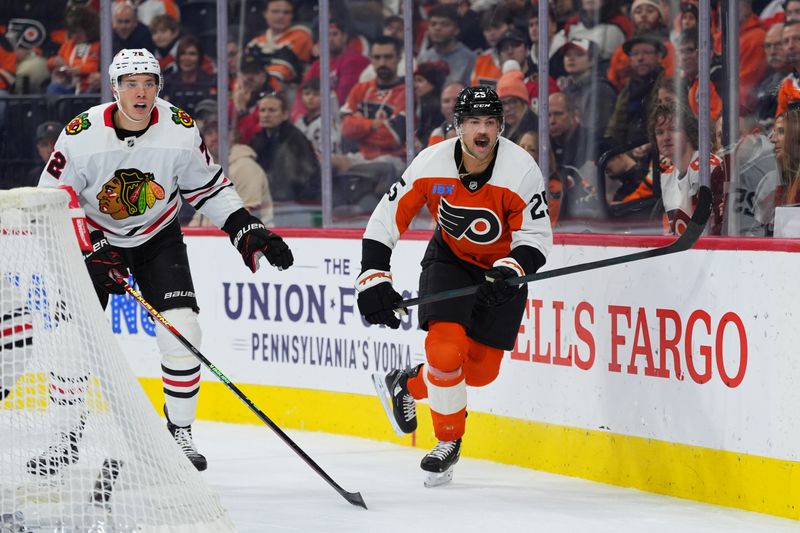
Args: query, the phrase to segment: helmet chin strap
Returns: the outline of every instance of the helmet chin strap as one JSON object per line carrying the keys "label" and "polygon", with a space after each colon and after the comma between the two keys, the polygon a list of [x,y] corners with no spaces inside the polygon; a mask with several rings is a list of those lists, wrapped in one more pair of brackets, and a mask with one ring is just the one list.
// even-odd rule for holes
{"label": "helmet chin strap", "polygon": [[[129,120],[135,123],[141,123],[145,121],[149,121],[152,111],[155,106],[155,100],[148,111],[147,116],[142,119],[135,119],[129,116],[124,110],[120,100],[118,89],[114,90],[114,97],[117,104],[117,108],[120,113]],[[157,93],[156,98],[159,97]]]}

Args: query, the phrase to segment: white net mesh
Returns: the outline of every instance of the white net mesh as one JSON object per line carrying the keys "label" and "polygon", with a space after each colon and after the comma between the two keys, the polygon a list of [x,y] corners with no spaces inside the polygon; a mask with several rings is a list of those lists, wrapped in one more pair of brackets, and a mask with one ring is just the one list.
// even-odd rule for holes
{"label": "white net mesh", "polygon": [[27,189],[0,191],[0,531],[28,532],[233,531],[229,518],[217,499],[177,446],[140,387],[112,335],[80,255],[67,210],[68,195],[60,190]]}

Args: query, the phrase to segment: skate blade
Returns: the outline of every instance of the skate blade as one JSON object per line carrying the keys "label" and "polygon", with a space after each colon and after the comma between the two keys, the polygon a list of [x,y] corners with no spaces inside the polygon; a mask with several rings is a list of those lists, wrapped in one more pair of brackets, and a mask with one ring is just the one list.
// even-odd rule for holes
{"label": "skate blade", "polygon": [[403,437],[408,435],[401,430],[394,417],[393,410],[390,399],[390,394],[385,382],[385,375],[378,373],[373,373],[371,376],[378,397],[390,423],[393,429],[398,436]]}
{"label": "skate blade", "polygon": [[443,485],[448,483],[452,481],[453,477],[453,468],[452,466],[445,471],[440,473],[428,472],[426,478],[423,485],[427,488],[431,488]]}

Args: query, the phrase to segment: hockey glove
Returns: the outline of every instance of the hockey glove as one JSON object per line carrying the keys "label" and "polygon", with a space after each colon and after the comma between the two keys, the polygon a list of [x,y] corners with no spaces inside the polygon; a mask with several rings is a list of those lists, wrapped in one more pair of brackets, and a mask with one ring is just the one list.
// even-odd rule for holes
{"label": "hockey glove", "polygon": [[254,274],[259,269],[259,259],[265,255],[270,264],[281,270],[289,268],[293,263],[293,256],[289,247],[280,236],[268,230],[259,219],[241,208],[230,215],[222,228],[229,236],[232,243],[242,256],[245,264]]}
{"label": "hockey glove", "polygon": [[127,278],[128,268],[122,255],[117,249],[109,244],[101,230],[91,232],[92,251],[84,259],[93,282],[97,287],[114,294],[125,294],[125,289],[115,280]]}
{"label": "hockey glove", "polygon": [[393,289],[391,273],[383,270],[369,269],[360,274],[356,281],[356,288],[358,292],[357,302],[360,313],[370,324],[384,324],[396,330],[400,325],[400,320],[393,310],[403,300],[402,296]]}
{"label": "hockey glove", "polygon": [[512,299],[520,288],[520,284],[512,286],[507,283],[508,279],[524,275],[524,271],[514,258],[507,257],[494,262],[492,269],[488,270],[485,274],[485,282],[480,285],[476,293],[476,298],[479,303],[488,307],[503,305]]}

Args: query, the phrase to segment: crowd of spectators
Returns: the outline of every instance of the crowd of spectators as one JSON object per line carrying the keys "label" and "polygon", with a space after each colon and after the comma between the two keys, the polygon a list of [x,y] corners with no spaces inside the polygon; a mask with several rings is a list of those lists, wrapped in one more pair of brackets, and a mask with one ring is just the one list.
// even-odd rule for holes
{"label": "crowd of spectators", "polygon": [[[321,131],[331,129],[334,199],[342,214],[367,214],[406,166],[406,120],[413,120],[415,151],[458,134],[451,119],[454,98],[465,85],[493,85],[504,105],[504,135],[538,157],[539,131],[538,0],[418,0],[413,3],[413,58],[403,50],[402,1],[332,1],[329,35],[331,95],[321,95],[317,3],[303,0],[230,1],[230,32],[226,58],[216,58],[216,36],[205,19],[214,16],[213,2],[182,0],[115,1],[112,8],[113,49],[149,48],[159,60],[166,80],[161,96],[197,118],[209,149],[218,142],[217,121],[198,118],[216,109],[216,62],[226,60],[229,68],[230,176],[249,183],[250,207],[271,221],[273,204],[319,205],[321,194]],[[548,98],[550,211],[553,224],[566,229],[607,222],[680,233],[684,216],[690,215],[699,182],[697,128],[699,108],[699,6],[697,0],[549,0],[548,5]],[[711,172],[715,219],[708,231],[715,234],[771,235],[775,207],[800,202],[797,144],[800,91],[800,0],[736,0],[739,14],[738,52],[739,96],[732,102],[724,52],[723,9],[720,1],[711,0],[710,119],[715,126]],[[96,95],[100,85],[98,0],[64,0],[45,9],[33,2],[0,18],[0,95]],[[8,154],[0,157],[31,160],[32,170],[17,175],[30,182],[41,164],[40,154]],[[737,104],[741,119],[734,129],[725,122],[725,109]],[[330,125],[321,123],[321,102],[329,97],[333,114]],[[0,125],[7,136],[6,100],[0,100]],[[404,80],[406,62],[413,62],[413,83]],[[407,89],[414,90],[414,110],[406,110]],[[49,139],[36,132],[34,143]]]}

